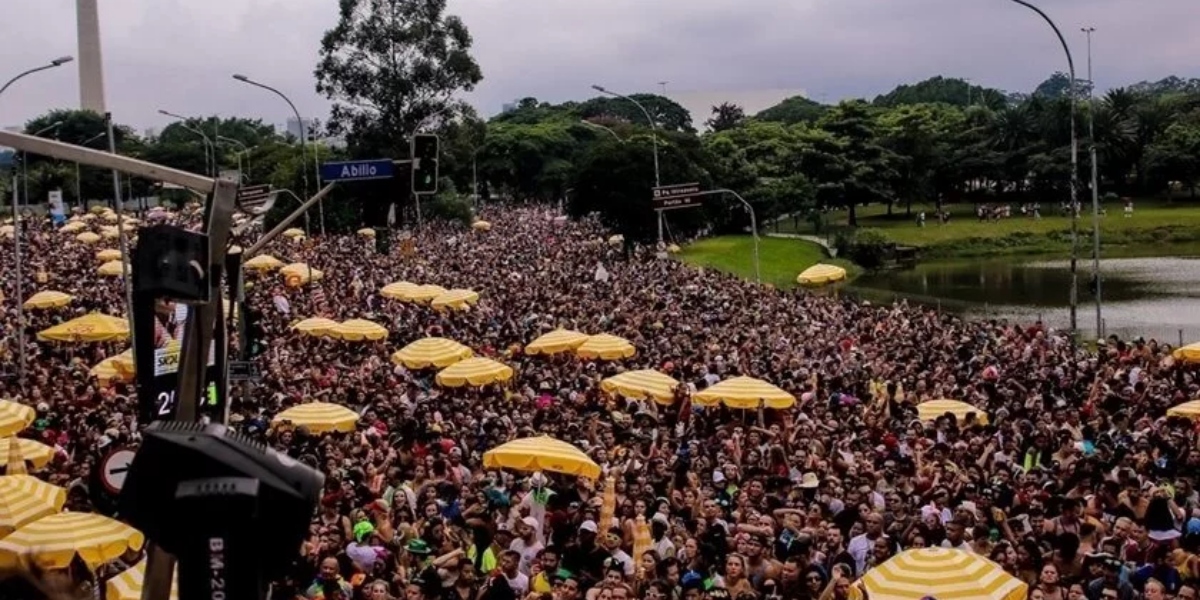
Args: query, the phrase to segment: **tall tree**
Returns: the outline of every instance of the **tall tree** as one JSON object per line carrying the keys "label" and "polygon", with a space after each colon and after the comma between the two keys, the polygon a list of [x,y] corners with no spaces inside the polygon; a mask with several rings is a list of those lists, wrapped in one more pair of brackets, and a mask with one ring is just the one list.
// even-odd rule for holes
{"label": "tall tree", "polygon": [[790,124],[799,123],[815,123],[829,107],[802,96],[794,96],[785,99],[779,103],[764,110],[754,116],[755,120],[778,122]]}
{"label": "tall tree", "polygon": [[745,114],[743,108],[736,104],[724,102],[717,106],[712,107],[711,116],[706,122],[706,126],[713,132],[719,132],[735,128],[741,126],[745,120]]}
{"label": "tall tree", "polygon": [[371,153],[399,157],[407,154],[408,138],[419,125],[452,107],[454,93],[472,90],[482,78],[481,70],[470,53],[472,38],[461,18],[446,14],[446,0],[339,0],[339,24],[326,32],[321,42],[320,59],[315,71],[317,91],[333,101],[328,130],[335,135],[344,135],[353,152],[359,154]]}

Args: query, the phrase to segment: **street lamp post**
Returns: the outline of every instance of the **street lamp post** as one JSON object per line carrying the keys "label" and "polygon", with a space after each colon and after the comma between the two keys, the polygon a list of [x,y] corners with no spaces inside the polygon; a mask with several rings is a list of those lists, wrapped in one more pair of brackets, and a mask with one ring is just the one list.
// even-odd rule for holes
{"label": "street lamp post", "polygon": [[1071,157],[1070,192],[1071,216],[1071,243],[1070,276],[1071,284],[1069,296],[1070,306],[1070,326],[1073,340],[1077,340],[1078,334],[1077,312],[1078,290],[1079,218],[1079,210],[1077,198],[1078,176],[1078,147],[1076,131],[1077,100],[1075,67],[1069,47],[1058,27],[1046,13],[1026,0],[1011,0],[1035,12],[1051,27],[1061,44],[1068,62],[1070,82],[1070,121]]}
{"label": "street lamp post", "polygon": [[[305,152],[305,147],[307,135],[303,118],[295,105],[287,96],[277,89],[249,78],[242,74],[233,74],[234,79],[272,92],[284,100],[292,110],[296,118],[300,132],[300,142],[302,157],[302,170],[304,194],[307,198],[309,191],[308,178],[306,170],[307,158]],[[321,234],[325,234],[325,222],[322,198],[318,204]],[[320,180],[320,170],[319,163],[314,162],[314,173],[316,177],[315,182],[319,184]],[[314,160],[316,155],[314,146]]]}
{"label": "street lamp post", "polygon": [[1089,26],[1080,30],[1086,34],[1087,42],[1087,68],[1089,87],[1089,116],[1088,120],[1089,154],[1091,165],[1091,188],[1093,211],[1093,268],[1092,279],[1094,288],[1097,338],[1104,337],[1102,311],[1102,280],[1100,272],[1100,211],[1098,189],[1098,178],[1097,151],[1094,130],[1094,118],[1096,109],[1094,92],[1095,86],[1092,74],[1092,35],[1095,31],[1094,27]]}
{"label": "street lamp post", "polygon": [[624,143],[625,141],[612,129],[606,126],[591,122],[585,119],[581,119],[581,124],[594,129],[606,132],[612,135],[617,142]]}
{"label": "street lamp post", "polygon": [[[639,102],[632,97],[620,94],[607,89],[599,85],[593,85],[592,88],[601,93],[606,94],[632,102],[636,106],[641,110],[650,123],[652,138],[655,179],[655,187],[660,187],[661,183],[659,163],[657,135],[657,126],[653,118],[647,109]],[[664,219],[662,211],[658,212],[658,242],[663,244],[664,230]]]}
{"label": "street lamp post", "polygon": [[[75,163],[75,177],[76,197],[81,209],[87,211],[86,203],[83,198],[81,190],[81,165],[77,160]],[[106,136],[106,132],[102,132],[82,142],[80,145],[86,147],[92,142]]]}
{"label": "street lamp post", "polygon": [[249,178],[242,169],[243,167],[242,154],[246,154],[246,163],[247,171],[249,168],[249,148],[243,143],[235,139],[222,136],[218,136],[218,143],[223,141],[240,147],[240,151],[234,154],[237,159],[239,178],[244,178],[244,180],[248,180]]}
{"label": "street lamp post", "polygon": [[[14,171],[12,204],[13,210],[14,234],[15,290],[17,309],[18,371],[18,386],[24,389],[26,367],[25,322],[23,304],[22,280],[20,242],[20,236],[22,232],[22,225],[18,210],[19,199],[16,175]],[[48,64],[21,72],[6,82],[0,89],[0,96],[16,82],[26,76],[45,70],[57,67],[72,61],[74,57],[64,56],[53,60]]]}
{"label": "street lamp post", "polygon": [[158,112],[163,115],[171,117],[180,121],[180,126],[189,131],[201,137],[205,146],[205,155],[206,165],[210,176],[217,176],[216,153],[213,142],[201,129],[195,128],[187,124],[187,118],[183,116],[160,109]]}

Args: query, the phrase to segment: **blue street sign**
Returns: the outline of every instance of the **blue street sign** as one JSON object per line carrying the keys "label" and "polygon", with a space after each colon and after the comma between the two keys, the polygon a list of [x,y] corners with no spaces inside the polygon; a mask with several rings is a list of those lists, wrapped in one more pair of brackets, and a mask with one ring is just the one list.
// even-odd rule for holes
{"label": "blue street sign", "polygon": [[380,159],[378,160],[368,160],[322,163],[320,171],[322,180],[327,182],[334,181],[356,181],[385,179],[392,178],[394,174],[394,165],[391,159]]}

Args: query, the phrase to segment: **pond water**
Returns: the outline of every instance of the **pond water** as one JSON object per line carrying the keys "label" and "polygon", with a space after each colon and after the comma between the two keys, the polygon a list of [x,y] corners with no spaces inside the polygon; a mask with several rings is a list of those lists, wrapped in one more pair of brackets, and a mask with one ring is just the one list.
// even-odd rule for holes
{"label": "pond water", "polygon": [[[1068,261],[1009,259],[922,263],[912,269],[864,275],[853,283],[852,290],[865,298],[888,302],[899,296],[939,306],[973,317],[1007,318],[1022,322],[1032,322],[1040,318],[1052,327],[1069,327],[1070,274]],[[1187,344],[1200,339],[1200,257],[1108,258],[1102,262],[1102,326],[1105,332],[1126,338],[1140,336],[1151,337],[1178,345],[1181,335]],[[1085,338],[1097,338],[1095,300],[1088,287],[1091,273],[1091,259],[1079,263],[1078,327]]]}

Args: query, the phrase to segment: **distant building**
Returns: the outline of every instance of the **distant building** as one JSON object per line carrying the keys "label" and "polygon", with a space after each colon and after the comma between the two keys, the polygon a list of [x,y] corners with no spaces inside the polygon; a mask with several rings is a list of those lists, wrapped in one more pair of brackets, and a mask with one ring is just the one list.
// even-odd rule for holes
{"label": "distant building", "polygon": [[[297,139],[301,139],[301,122],[294,118],[287,119],[285,129],[287,134]],[[308,136],[311,131],[312,127],[315,122],[315,119],[307,118],[302,119],[304,135]]]}

